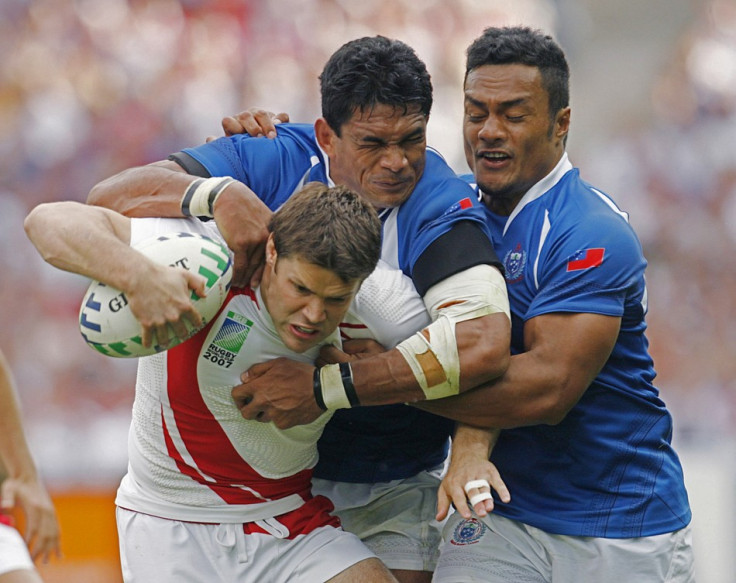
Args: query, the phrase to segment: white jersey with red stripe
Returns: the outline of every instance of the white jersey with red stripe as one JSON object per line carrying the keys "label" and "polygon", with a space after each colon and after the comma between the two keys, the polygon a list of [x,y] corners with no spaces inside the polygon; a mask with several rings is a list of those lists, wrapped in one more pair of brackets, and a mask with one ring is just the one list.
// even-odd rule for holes
{"label": "white jersey with red stripe", "polygon": [[[319,353],[319,346],[299,355],[283,346],[258,290],[244,289],[231,290],[219,314],[206,328],[182,344],[163,353],[140,359],[129,439],[129,468],[119,487],[116,502],[120,507],[164,518],[194,522],[239,523],[259,521],[293,511],[310,499],[311,474],[317,459],[317,441],[331,415],[326,412],[312,423],[282,430],[271,424],[243,419],[231,396],[231,388],[240,383],[240,374],[254,364],[282,356],[311,364]],[[345,322],[351,336],[372,337],[389,348],[430,321],[423,304],[406,275],[383,264],[364,282]],[[176,231],[196,231],[222,240],[213,224],[183,219],[133,219],[131,244],[155,234]],[[325,342],[340,343],[337,332]]]}

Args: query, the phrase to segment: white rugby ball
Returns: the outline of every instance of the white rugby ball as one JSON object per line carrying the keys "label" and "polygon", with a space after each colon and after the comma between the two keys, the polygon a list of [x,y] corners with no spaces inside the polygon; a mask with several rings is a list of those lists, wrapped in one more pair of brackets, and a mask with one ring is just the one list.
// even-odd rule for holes
{"label": "white rugby ball", "polygon": [[[184,268],[206,277],[206,298],[200,298],[192,291],[192,302],[201,315],[203,323],[201,327],[191,329],[190,337],[201,329],[217,314],[227,295],[232,277],[232,259],[227,247],[214,239],[195,233],[180,232],[151,237],[133,246],[156,263]],[[161,352],[183,342],[178,338],[173,339],[167,346],[153,345],[147,348],[142,346],[141,325],[131,312],[126,295],[120,291],[97,281],[92,281],[82,301],[79,317],[80,332],[89,346],[105,355],[116,357],[135,357],[146,356]]]}

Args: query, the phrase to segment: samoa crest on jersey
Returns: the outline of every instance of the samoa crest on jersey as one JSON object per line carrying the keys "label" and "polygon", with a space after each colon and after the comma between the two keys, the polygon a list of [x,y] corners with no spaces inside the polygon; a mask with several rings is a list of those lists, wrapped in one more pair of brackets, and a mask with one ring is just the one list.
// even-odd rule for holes
{"label": "samoa crest on jersey", "polygon": [[506,280],[511,283],[519,281],[523,278],[523,272],[527,258],[527,252],[522,248],[520,243],[516,243],[518,244],[512,249],[508,251],[503,260]]}

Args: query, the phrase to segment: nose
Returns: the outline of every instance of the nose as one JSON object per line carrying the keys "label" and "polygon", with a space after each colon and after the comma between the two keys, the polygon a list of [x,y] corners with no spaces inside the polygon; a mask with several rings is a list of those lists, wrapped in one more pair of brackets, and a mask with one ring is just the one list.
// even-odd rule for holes
{"label": "nose", "polygon": [[323,322],[326,318],[325,302],[316,297],[311,297],[304,305],[302,312],[308,323],[313,324]]}
{"label": "nose", "polygon": [[393,172],[398,172],[408,165],[408,159],[404,150],[401,146],[395,145],[388,145],[382,158],[382,165]]}
{"label": "nose", "polygon": [[503,126],[495,116],[489,115],[480,130],[478,135],[481,140],[489,142],[505,138],[505,134]]}

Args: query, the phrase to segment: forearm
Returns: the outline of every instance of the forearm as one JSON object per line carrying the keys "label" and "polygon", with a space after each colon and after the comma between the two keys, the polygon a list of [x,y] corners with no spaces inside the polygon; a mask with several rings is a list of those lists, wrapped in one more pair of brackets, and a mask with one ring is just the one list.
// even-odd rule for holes
{"label": "forearm", "polygon": [[539,424],[556,424],[562,421],[601,371],[610,356],[619,333],[620,318],[587,313],[552,313],[529,319],[524,326],[525,352],[512,356],[507,370],[501,377],[458,396],[437,401],[419,403],[420,408],[476,426],[506,428]]}
{"label": "forearm", "polygon": [[172,161],[162,161],[145,166],[130,168],[100,182],[92,188],[87,199],[87,204],[108,208],[130,217],[170,217],[179,218],[184,216],[181,210],[181,199],[187,188],[197,177],[187,174],[179,165]]}
{"label": "forearm", "polygon": [[57,268],[101,281],[118,289],[127,290],[130,276],[139,270],[142,261],[149,261],[129,246],[130,236],[129,219],[105,209],[92,207],[77,202],[60,202],[39,205],[26,217],[24,225],[27,235],[46,262]]}
{"label": "forearm", "polygon": [[[459,379],[459,391],[465,391],[496,378],[505,371],[509,361],[508,342],[509,327],[507,315],[496,313],[458,323],[455,328],[455,334],[460,372]],[[362,405],[376,405],[396,403],[425,401],[428,397],[402,352],[398,348],[352,362],[353,382]],[[441,381],[445,372],[431,357],[422,359],[425,376],[431,382],[437,379]]]}
{"label": "forearm", "polygon": [[527,353],[511,356],[509,367],[502,377],[456,396],[438,400],[415,403],[418,407],[436,414],[478,427],[508,428],[545,423],[552,423],[557,421],[550,406],[554,397],[557,381],[549,369],[538,366],[534,361],[534,356]]}
{"label": "forearm", "polygon": [[19,401],[7,361],[2,353],[0,353],[0,428],[0,467],[4,467],[8,477],[17,479],[30,480],[37,480],[37,471],[27,444],[22,424]]}

